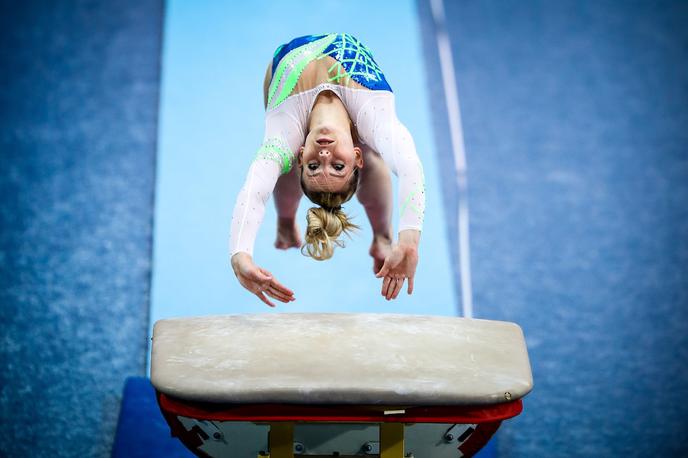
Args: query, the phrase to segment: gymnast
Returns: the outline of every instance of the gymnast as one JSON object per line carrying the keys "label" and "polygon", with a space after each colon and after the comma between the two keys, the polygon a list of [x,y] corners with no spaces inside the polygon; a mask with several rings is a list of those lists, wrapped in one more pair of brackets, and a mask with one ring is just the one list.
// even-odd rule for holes
{"label": "gymnast", "polygon": [[[369,49],[348,33],[299,37],[277,48],[266,72],[264,84],[265,128],[263,142],[249,168],[245,182],[237,197],[233,212],[230,235],[231,265],[241,285],[271,307],[275,306],[268,297],[287,303],[295,299],[293,291],[278,282],[270,272],[254,263],[252,256],[256,234],[263,219],[267,200],[273,193],[278,217],[275,247],[279,249],[300,248],[303,254],[317,260],[332,258],[335,246],[344,247],[339,236],[360,228],[349,220],[341,205],[355,194],[365,210],[373,231],[373,240],[368,253],[373,257],[373,270],[377,278],[383,278],[381,293],[388,300],[396,298],[403,287],[404,281],[408,281],[407,293],[412,294],[425,204],[423,168],[417,154],[412,136],[396,116],[394,94]],[[393,200],[390,171],[398,177],[399,221],[398,241],[393,242],[391,221]],[[307,210],[307,227],[303,244],[295,217],[302,194],[319,206]]]}

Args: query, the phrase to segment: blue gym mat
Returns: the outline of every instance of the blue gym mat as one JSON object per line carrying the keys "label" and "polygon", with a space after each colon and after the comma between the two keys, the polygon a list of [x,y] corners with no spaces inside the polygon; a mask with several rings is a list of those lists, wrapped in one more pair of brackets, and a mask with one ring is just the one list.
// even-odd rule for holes
{"label": "blue gym mat", "polygon": [[74,1],[64,2],[34,1],[0,2],[0,456],[10,458],[109,457],[113,441],[124,378],[145,372],[151,246],[162,17],[162,1]]}

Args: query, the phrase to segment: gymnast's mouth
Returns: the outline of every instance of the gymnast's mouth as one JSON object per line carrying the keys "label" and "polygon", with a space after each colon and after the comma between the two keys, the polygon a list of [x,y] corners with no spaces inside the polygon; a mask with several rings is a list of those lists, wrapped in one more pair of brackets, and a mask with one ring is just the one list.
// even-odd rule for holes
{"label": "gymnast's mouth", "polygon": [[315,142],[319,145],[322,146],[326,146],[332,143],[334,143],[334,141],[328,138],[326,138],[322,137],[324,138],[320,138]]}

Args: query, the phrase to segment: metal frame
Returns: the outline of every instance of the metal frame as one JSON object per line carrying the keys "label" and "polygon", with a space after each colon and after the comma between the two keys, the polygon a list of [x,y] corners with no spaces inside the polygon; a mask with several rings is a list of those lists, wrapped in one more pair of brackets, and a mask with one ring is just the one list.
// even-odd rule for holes
{"label": "metal frame", "polygon": [[[269,455],[258,455],[258,458],[294,458],[294,422],[271,422],[268,439],[269,449]],[[405,458],[404,441],[404,423],[392,422],[394,423],[379,423],[379,429],[380,451],[379,458]]]}
{"label": "metal frame", "polygon": [[[296,455],[314,458],[327,458],[335,456],[324,450],[324,454],[312,455],[301,455],[299,448],[304,449],[304,444],[294,442],[295,437],[294,426],[298,425],[334,423],[338,424],[379,425],[379,442],[366,444],[374,448],[365,452],[371,458],[411,458],[405,455],[405,425],[432,423],[437,424],[476,424],[481,434],[471,434],[461,443],[459,450],[466,456],[471,456],[480,449],[495,432],[503,420],[514,417],[520,413],[523,407],[520,399],[492,405],[434,406],[331,405],[252,404],[214,404],[179,400],[158,392],[158,403],[175,436],[179,437],[190,449],[195,450],[200,446],[198,434],[192,430],[198,425],[187,428],[179,418],[184,418],[192,422],[208,423],[240,421],[269,426],[267,453],[258,456],[274,458],[292,458]],[[205,434],[219,443],[224,441],[221,430]],[[442,442],[449,444],[456,439],[445,434]],[[352,456],[340,455],[340,458],[356,458]]]}

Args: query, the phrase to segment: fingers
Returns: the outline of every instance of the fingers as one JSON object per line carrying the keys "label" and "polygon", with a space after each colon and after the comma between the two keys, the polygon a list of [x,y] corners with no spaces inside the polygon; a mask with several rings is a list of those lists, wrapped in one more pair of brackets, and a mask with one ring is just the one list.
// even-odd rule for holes
{"label": "fingers", "polygon": [[295,300],[293,293],[289,294],[284,293],[283,291],[277,288],[274,284],[270,283],[265,283],[263,284],[257,284],[252,288],[252,292],[262,301],[271,307],[275,307],[275,304],[268,299],[266,295],[271,297],[284,303],[288,303]]}
{"label": "fingers", "polygon": [[403,286],[404,282],[404,278],[402,277],[396,279],[393,291],[391,295],[388,299],[396,299]]}
{"label": "fingers", "polygon": [[273,285],[269,284],[266,287],[258,286],[256,291],[253,292],[259,299],[271,307],[275,307],[275,304],[268,299],[266,295],[285,303],[288,303],[296,299],[292,296],[286,295],[277,290]]}
{"label": "fingers", "polygon": [[414,277],[412,276],[408,278],[408,287],[407,294],[411,295],[413,291],[414,283]]}
{"label": "fingers", "polygon": [[270,283],[271,287],[273,287],[275,292],[276,292],[282,295],[290,297],[293,297],[294,294],[292,290],[283,285],[275,279],[273,278]]}
{"label": "fingers", "polygon": [[276,290],[285,295],[291,296],[294,294],[293,291],[288,288],[275,279],[270,272],[262,268],[259,268],[261,272],[265,275],[269,277],[270,282],[269,283],[274,286]]}
{"label": "fingers", "polygon": [[389,271],[388,261],[387,263],[386,259],[381,269],[377,272],[375,276],[378,278],[386,277],[386,276]]}
{"label": "fingers", "polygon": [[271,283],[265,291],[268,295],[282,302],[287,303],[296,299],[292,295],[286,294],[279,290],[273,285]]}
{"label": "fingers", "polygon": [[383,281],[382,287],[381,290],[381,294],[387,298],[388,294],[388,290],[390,285],[392,282],[392,278],[390,277],[385,277]]}
{"label": "fingers", "polygon": [[393,268],[400,263],[395,259],[393,255],[389,255],[385,260],[381,269],[380,270],[376,275],[377,279],[388,275],[391,269],[395,269]]}
{"label": "fingers", "polygon": [[265,296],[263,293],[263,291],[259,291],[255,293],[258,298],[269,306],[273,308],[275,307],[275,304],[270,301]]}
{"label": "fingers", "polygon": [[271,297],[282,302],[287,303],[295,300],[293,291],[286,287],[276,280],[270,272],[263,268],[254,264],[246,266],[241,272],[237,273],[240,283],[248,290],[257,296],[263,302],[272,308],[276,306],[267,296]]}
{"label": "fingers", "polygon": [[404,277],[393,277],[389,276],[384,278],[381,294],[384,295],[387,300],[394,299],[397,297],[403,286],[404,282]]}

